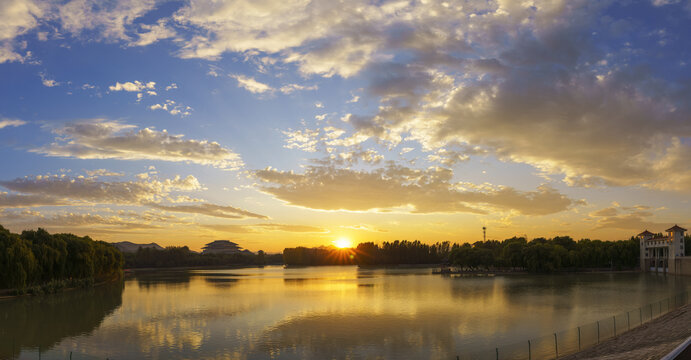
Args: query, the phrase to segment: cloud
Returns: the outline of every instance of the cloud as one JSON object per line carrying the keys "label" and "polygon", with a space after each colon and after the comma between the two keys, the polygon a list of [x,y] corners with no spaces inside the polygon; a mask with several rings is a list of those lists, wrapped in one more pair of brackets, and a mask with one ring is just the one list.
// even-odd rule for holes
{"label": "cloud", "polygon": [[289,130],[281,132],[286,136],[284,147],[290,149],[297,149],[302,150],[308,152],[317,152],[317,147],[316,147],[319,142],[319,138],[320,130],[303,129],[305,130]]}
{"label": "cloud", "polygon": [[26,121],[21,120],[17,119],[12,119],[4,118],[0,117],[0,129],[2,129],[6,127],[17,127],[26,124]]}
{"label": "cloud", "polygon": [[383,211],[398,209],[413,213],[487,213],[491,211],[514,211],[527,215],[545,215],[560,212],[582,203],[571,199],[548,186],[542,185],[534,191],[525,192],[508,187],[481,187],[470,183],[451,183],[452,171],[441,168],[432,168],[425,170],[412,169],[389,163],[387,167],[377,169],[371,172],[322,166],[307,167],[304,173],[285,172],[270,168],[255,171],[254,175],[262,182],[261,190],[293,205],[322,210]]}
{"label": "cloud", "polygon": [[622,212],[615,206],[601,209],[590,214],[590,216],[594,218],[596,225],[594,229],[613,229],[632,230],[637,233],[646,229],[655,232],[660,232],[673,225],[670,223],[662,223],[651,220],[654,215],[652,211],[641,210],[640,206],[626,209]]}
{"label": "cloud", "polygon": [[604,208],[591,213],[590,212],[590,216],[595,217],[609,217],[616,216],[619,212],[618,208],[614,206],[611,207],[605,208]]}
{"label": "cloud", "polygon": [[16,208],[31,207],[42,206],[65,205],[67,204],[67,202],[54,198],[41,195],[8,194],[7,192],[0,192],[0,208]]}
{"label": "cloud", "polygon": [[172,212],[189,213],[205,215],[215,217],[234,219],[254,218],[263,219],[268,219],[268,217],[266,216],[254,213],[241,209],[230,206],[226,206],[211,204],[179,205],[175,205],[169,206],[157,204],[150,204],[151,207],[161,210]]}
{"label": "cloud", "polygon": [[[349,115],[348,120],[354,131],[341,142],[348,146],[371,139],[396,146],[405,137],[419,142],[425,151],[435,152],[428,160],[449,166],[467,159],[466,154],[443,156],[437,152],[451,144],[465,144],[506,161],[530,164],[545,174],[562,177],[565,183],[574,186],[640,186],[657,189],[687,192],[691,190],[691,165],[689,161],[691,132],[688,77],[674,74],[689,72],[677,66],[686,59],[679,52],[663,52],[653,60],[649,36],[660,28],[636,13],[612,14],[609,8],[616,2],[571,1],[568,6],[550,1],[520,2],[404,2],[378,3],[354,1],[347,9],[327,2],[281,1],[221,3],[201,0],[183,6],[174,16],[177,23],[199,30],[181,49],[179,56],[217,59],[225,53],[246,53],[248,57],[272,55],[285,63],[294,63],[303,74],[349,77],[362,74],[369,82],[362,91],[380,104],[374,113]],[[679,11],[678,22],[665,22],[665,33],[684,33],[685,12]],[[665,11],[661,5],[682,7],[673,1],[653,1],[646,11]],[[269,85],[247,85],[256,92],[270,92]],[[665,37],[665,41],[684,46],[683,40]],[[622,34],[623,21],[635,28]]]}
{"label": "cloud", "polygon": [[100,181],[94,178],[69,177],[64,175],[57,175],[45,176],[40,175],[33,177],[20,178],[8,181],[0,181],[0,186],[21,194],[17,195],[5,195],[4,202],[8,207],[15,203],[13,207],[30,206],[33,198],[41,197],[43,201],[38,201],[32,206],[63,204],[68,203],[75,204],[79,202],[87,204],[130,204],[153,203],[159,202],[172,192],[183,191],[195,191],[201,189],[201,185],[195,177],[190,175],[184,178],[179,176],[169,179],[151,179],[136,181],[124,181],[110,182]]}
{"label": "cloud", "polygon": [[22,55],[18,51],[16,38],[36,28],[39,24],[38,19],[42,17],[46,10],[46,4],[37,1],[25,0],[5,0],[0,3],[0,63],[16,61],[23,61],[29,54]]}
{"label": "cloud", "polygon": [[60,85],[61,84],[53,79],[48,78],[46,74],[41,72],[39,75],[42,81],[42,84],[47,87],[55,87]]}
{"label": "cloud", "polygon": [[149,230],[162,228],[158,223],[167,223],[184,224],[173,217],[162,217],[147,211],[140,213],[129,211],[121,211],[115,212],[107,208],[97,210],[104,212],[103,214],[60,211],[51,213],[41,212],[32,210],[12,211],[6,211],[0,208],[0,215],[10,227],[26,229],[27,228],[40,227],[52,229],[63,229],[88,228],[90,232],[103,230],[114,231]]}
{"label": "cloud", "polygon": [[149,30],[146,32],[142,32],[138,33],[138,40],[130,44],[130,46],[147,46],[156,42],[160,40],[165,39],[171,38],[176,36],[176,31],[171,28],[167,23],[166,19],[161,19],[157,21],[157,23],[152,25],[144,24],[140,25],[143,30]]}
{"label": "cloud", "polygon": [[[110,2],[105,2],[98,0],[71,0],[57,7],[55,11],[62,28],[76,37],[83,36],[91,39],[95,38],[107,41],[117,41],[134,42],[128,34],[128,30],[136,20],[155,8],[156,0],[122,0]],[[144,33],[144,39],[150,40],[153,35]]]}
{"label": "cloud", "polygon": [[238,87],[243,88],[248,91],[255,94],[259,94],[268,92],[272,92],[275,90],[270,86],[260,82],[251,77],[243,75],[237,74],[230,74],[229,77],[236,79],[238,83]]}
{"label": "cloud", "polygon": [[85,171],[88,176],[93,177],[105,177],[116,176],[114,177],[124,176],[124,173],[120,172],[115,172],[104,169],[97,169],[95,170],[89,170]]}
{"label": "cloud", "polygon": [[166,130],[160,131],[150,128],[136,130],[136,126],[125,124],[115,121],[108,121],[100,119],[69,123],[53,131],[58,136],[53,144],[30,151],[50,156],[69,157],[84,159],[155,160],[177,162],[185,162],[213,166],[219,168],[232,170],[240,168],[243,164],[239,155],[215,142],[210,142],[206,140],[185,140],[182,135],[171,135]]}
{"label": "cloud", "polygon": [[330,232],[326,229],[319,227],[304,225],[281,224],[269,223],[260,223],[262,224],[240,225],[232,225],[218,224],[204,225],[204,227],[214,230],[233,233],[258,233],[268,231],[293,232],[298,233],[326,233]]}
{"label": "cloud", "polygon": [[315,85],[309,86],[305,86],[297,84],[288,84],[280,87],[280,92],[287,95],[292,93],[296,91],[317,90],[319,86]]}
{"label": "cloud", "polygon": [[68,212],[49,216],[21,216],[17,218],[24,223],[35,223],[42,227],[62,228],[69,227],[85,227],[83,226],[93,227],[94,225],[128,229],[150,229],[161,228],[159,226],[131,219],[126,219],[116,215],[106,216],[97,214],[79,213]]}
{"label": "cloud", "polygon": [[179,115],[183,117],[191,115],[192,108],[168,99],[162,104],[154,104],[149,107],[150,110],[162,110],[167,112],[172,115]]}
{"label": "cloud", "polygon": [[156,83],[152,81],[148,82],[143,82],[136,80],[133,82],[126,82],[122,83],[116,82],[116,84],[109,86],[109,91],[116,91],[137,92],[141,92],[145,90],[155,90]]}
{"label": "cloud", "polygon": [[268,219],[268,217],[235,207],[205,203],[188,205],[165,205],[164,201],[173,201],[195,202],[198,200],[179,194],[176,199],[170,196],[174,193],[202,190],[202,186],[194,176],[190,175],[185,178],[178,176],[168,179],[159,179],[151,176],[134,181],[104,181],[98,180],[97,176],[121,176],[102,169],[91,172],[86,172],[92,177],[70,177],[63,175],[57,175],[28,177],[7,181],[0,181],[0,186],[17,193],[11,194],[0,192],[0,208],[13,208],[49,206],[111,204],[144,206],[169,212],[197,214],[230,219],[243,219],[247,218]]}
{"label": "cloud", "polygon": [[359,225],[355,225],[339,226],[342,228],[361,231],[373,232],[384,233],[389,231],[384,229],[374,227],[374,226],[363,224],[357,224]]}

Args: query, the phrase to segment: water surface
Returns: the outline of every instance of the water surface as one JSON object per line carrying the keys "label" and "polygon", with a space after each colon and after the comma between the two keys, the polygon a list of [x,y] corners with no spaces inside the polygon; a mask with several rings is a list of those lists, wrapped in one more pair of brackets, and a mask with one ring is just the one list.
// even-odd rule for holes
{"label": "water surface", "polygon": [[68,358],[71,351],[74,359],[98,358],[121,359],[137,358],[156,359],[327,359],[331,358],[454,359],[459,354],[473,352],[544,335],[601,319],[686,291],[691,282],[689,278],[635,273],[614,273],[551,275],[519,275],[488,277],[446,277],[431,274],[431,269],[360,269],[353,266],[285,269],[278,267],[224,270],[168,271],[140,274],[121,283],[59,294],[0,301],[0,358],[16,357],[36,360],[40,346],[43,358]]}

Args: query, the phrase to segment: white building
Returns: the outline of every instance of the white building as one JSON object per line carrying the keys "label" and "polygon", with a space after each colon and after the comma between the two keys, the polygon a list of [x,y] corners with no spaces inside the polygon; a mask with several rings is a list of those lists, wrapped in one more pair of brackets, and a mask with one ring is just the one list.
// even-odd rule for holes
{"label": "white building", "polygon": [[667,230],[668,236],[658,236],[647,230],[637,235],[640,242],[640,262],[642,271],[681,273],[682,269],[685,251],[684,244],[684,233],[688,230],[675,225]]}

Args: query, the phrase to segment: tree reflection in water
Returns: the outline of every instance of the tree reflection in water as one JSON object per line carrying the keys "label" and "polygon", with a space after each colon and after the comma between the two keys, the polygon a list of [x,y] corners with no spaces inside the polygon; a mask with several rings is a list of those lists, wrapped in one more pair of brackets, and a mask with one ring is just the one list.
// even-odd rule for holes
{"label": "tree reflection in water", "polygon": [[29,349],[33,348],[48,349],[66,338],[90,333],[99,327],[103,320],[121,306],[124,286],[123,282],[115,282],[88,289],[73,290],[55,294],[17,298],[0,301],[0,359],[12,358],[18,355],[21,349]]}

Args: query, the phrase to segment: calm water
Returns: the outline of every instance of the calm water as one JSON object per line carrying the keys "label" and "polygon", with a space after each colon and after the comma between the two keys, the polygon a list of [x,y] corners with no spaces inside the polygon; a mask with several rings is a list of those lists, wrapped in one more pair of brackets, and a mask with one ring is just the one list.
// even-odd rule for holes
{"label": "calm water", "polygon": [[262,269],[162,272],[137,276],[119,284],[53,295],[0,301],[0,358],[9,358],[13,352],[23,359],[37,359],[39,346],[44,358],[67,358],[72,351],[74,359],[96,358],[209,359],[326,359],[330,358],[455,359],[455,355],[528,339],[604,318],[685,291],[691,284],[690,278],[631,273],[612,274],[526,275],[452,278],[431,274],[431,269],[392,270],[388,269],[359,269],[355,267],[328,267],[289,269],[267,267]]}

